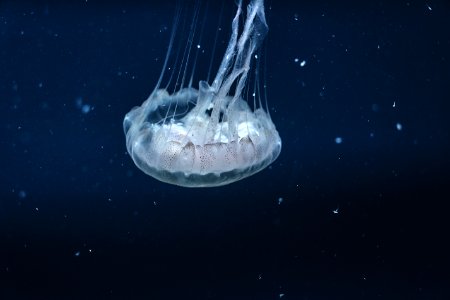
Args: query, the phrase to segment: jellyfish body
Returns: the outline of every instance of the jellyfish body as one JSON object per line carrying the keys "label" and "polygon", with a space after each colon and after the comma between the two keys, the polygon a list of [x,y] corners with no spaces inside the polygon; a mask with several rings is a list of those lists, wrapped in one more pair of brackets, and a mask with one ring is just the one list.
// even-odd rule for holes
{"label": "jellyfish body", "polygon": [[125,116],[124,123],[127,149],[136,165],[145,173],[164,182],[187,187],[205,187],[225,185],[249,176],[265,168],[277,158],[281,150],[281,140],[268,112],[259,101],[259,105],[255,103],[252,108],[243,97],[252,58],[264,39],[268,29],[265,18],[263,0],[254,0],[248,5],[246,18],[241,30],[239,30],[239,18],[242,12],[242,5],[239,1],[237,11],[232,23],[232,31],[229,43],[215,78],[210,86],[206,81],[200,81],[198,90],[190,85],[171,94],[165,89],[159,88],[159,83],[148,99],[139,107],[134,108]]}

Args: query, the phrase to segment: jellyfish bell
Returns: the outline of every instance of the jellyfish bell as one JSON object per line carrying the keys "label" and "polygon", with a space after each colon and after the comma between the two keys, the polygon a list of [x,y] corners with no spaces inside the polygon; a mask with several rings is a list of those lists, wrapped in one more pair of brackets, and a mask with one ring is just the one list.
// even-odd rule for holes
{"label": "jellyfish bell", "polygon": [[[281,150],[281,140],[268,112],[266,99],[264,106],[265,87],[260,88],[258,56],[256,55],[268,30],[265,18],[263,0],[252,0],[247,7],[245,20],[240,29],[239,20],[242,13],[242,1],[238,2],[237,11],[233,19],[230,40],[216,75],[211,84],[206,81],[200,81],[198,89],[192,87],[193,74],[188,85],[184,86],[195,30],[191,30],[183,55],[178,54],[176,60],[182,62],[178,72],[172,71],[169,81],[176,77],[176,90],[170,94],[166,88],[160,88],[162,79],[165,74],[179,20],[179,13],[176,15],[167,53],[162,72],[155,89],[142,105],[134,108],[125,116],[124,123],[127,149],[136,165],[145,173],[161,181],[185,187],[208,187],[226,185],[261,171],[277,158]],[[246,99],[249,92],[249,72],[254,69],[252,101]],[[197,8],[191,28],[195,27],[198,14]]]}

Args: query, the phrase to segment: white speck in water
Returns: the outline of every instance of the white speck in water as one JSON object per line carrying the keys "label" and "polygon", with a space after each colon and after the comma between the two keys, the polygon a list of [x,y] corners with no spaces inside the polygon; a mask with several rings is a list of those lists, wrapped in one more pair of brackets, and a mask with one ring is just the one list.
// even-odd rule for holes
{"label": "white speck in water", "polygon": [[83,106],[82,104],[81,110],[83,114],[86,114],[90,112],[91,110],[91,106],[88,104],[84,104]]}
{"label": "white speck in water", "polygon": [[394,100],[392,107],[395,108],[396,106],[396,102]]}
{"label": "white speck in water", "polygon": [[339,212],[339,207],[337,208],[334,210],[333,209],[333,214],[338,214]]}
{"label": "white speck in water", "polygon": [[336,137],[335,140],[336,145],[337,144],[341,144],[343,140],[342,139],[341,137]]}
{"label": "white speck in water", "polygon": [[202,47],[198,44],[197,47],[199,49]]}
{"label": "white speck in water", "polygon": [[303,60],[300,64],[301,67],[304,67],[306,64],[306,60]]}
{"label": "white speck in water", "polygon": [[299,62],[299,60],[300,59],[296,58],[294,60],[295,63]]}
{"label": "white speck in water", "polygon": [[397,123],[396,125],[396,129],[399,131],[403,130],[402,129],[402,124],[401,123]]}
{"label": "white speck in water", "polygon": [[26,198],[27,195],[25,191],[24,190],[20,190],[18,194],[18,196],[21,200],[22,199]]}
{"label": "white speck in water", "polygon": [[75,257],[79,257],[80,255],[80,251],[76,251],[74,254]]}
{"label": "white speck in water", "polygon": [[284,199],[281,197],[279,197],[278,200],[278,205],[280,205],[283,201]]}

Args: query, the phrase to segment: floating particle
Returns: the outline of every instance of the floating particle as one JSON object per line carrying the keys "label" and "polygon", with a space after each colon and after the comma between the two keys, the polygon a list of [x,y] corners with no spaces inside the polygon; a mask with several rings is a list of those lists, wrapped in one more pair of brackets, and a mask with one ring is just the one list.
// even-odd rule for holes
{"label": "floating particle", "polygon": [[80,255],[80,251],[76,251],[74,254],[75,257],[79,257]]}
{"label": "floating particle", "polygon": [[396,129],[399,131],[403,130],[402,129],[402,124],[401,123],[397,123],[396,125]]}
{"label": "floating particle", "polygon": [[80,97],[79,97],[75,100],[75,104],[78,109],[80,109],[83,114],[86,114],[90,112],[94,108],[90,105],[85,103],[83,103],[83,99]]}
{"label": "floating particle", "polygon": [[87,104],[83,104],[85,105],[82,105],[81,110],[82,113],[85,114],[89,113],[91,110],[91,106]]}
{"label": "floating particle", "polygon": [[283,201],[284,199],[281,197],[279,197],[278,200],[278,205],[280,205]]}
{"label": "floating particle", "polygon": [[337,144],[341,144],[343,140],[341,137],[336,137],[335,140],[336,145]]}
{"label": "floating particle", "polygon": [[303,60],[300,64],[301,67],[304,67],[306,64],[306,60]]}
{"label": "floating particle", "polygon": [[25,191],[24,190],[20,190],[18,193],[18,197],[21,199],[27,198],[26,197],[27,195]]}

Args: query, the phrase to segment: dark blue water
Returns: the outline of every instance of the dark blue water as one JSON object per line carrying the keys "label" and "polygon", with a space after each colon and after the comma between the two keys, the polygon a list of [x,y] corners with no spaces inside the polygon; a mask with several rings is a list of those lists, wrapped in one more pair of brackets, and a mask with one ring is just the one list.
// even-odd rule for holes
{"label": "dark blue water", "polygon": [[[270,29],[267,41],[267,81],[270,112],[284,143],[280,157],[269,168],[249,178],[221,188],[187,189],[162,183],[142,173],[127,155],[122,125],[124,114],[147,99],[159,76],[167,46],[176,3],[172,1],[107,2],[0,1],[0,107],[1,113],[0,184],[0,299],[449,299],[448,255],[449,160],[450,6],[446,1],[388,1],[354,2],[300,1],[294,3],[271,1],[265,4]],[[213,2],[199,14],[208,18],[201,49],[211,53],[221,5]],[[231,0],[225,4],[215,61],[221,60],[235,7]],[[204,77],[211,57],[200,61],[196,81]]]}

